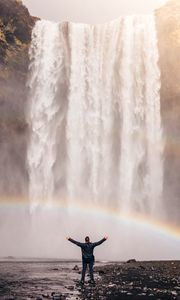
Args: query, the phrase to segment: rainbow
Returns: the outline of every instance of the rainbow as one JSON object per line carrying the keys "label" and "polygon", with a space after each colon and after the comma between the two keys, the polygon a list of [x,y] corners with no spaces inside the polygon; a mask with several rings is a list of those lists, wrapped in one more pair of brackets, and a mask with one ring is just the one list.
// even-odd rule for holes
{"label": "rainbow", "polygon": [[176,226],[166,222],[160,221],[157,220],[149,217],[150,216],[140,214],[138,213],[129,213],[127,214],[123,213],[119,213],[117,210],[108,208],[109,209],[96,206],[84,206],[82,205],[78,206],[78,204],[75,208],[75,206],[69,207],[71,208],[73,212],[82,213],[82,212],[87,214],[88,215],[97,215],[97,216],[102,218],[113,219],[127,223],[131,223],[132,226],[136,225],[140,226],[145,227],[150,230],[152,230],[160,234],[166,235],[170,237],[173,237],[179,240],[180,240],[180,226]]}
{"label": "rainbow", "polygon": [[[40,207],[45,210],[51,211],[56,210],[60,210],[60,212],[64,212],[68,209],[75,214],[82,214],[87,216],[96,217],[107,220],[113,220],[129,224],[132,226],[139,226],[148,230],[153,231],[158,234],[166,236],[170,238],[174,238],[180,242],[180,226],[169,223],[164,221],[151,218],[149,216],[136,213],[129,213],[127,214],[119,212],[117,209],[104,207],[96,205],[89,205],[82,203],[78,201],[76,205],[67,205],[67,202],[59,200],[49,204],[42,204]],[[29,207],[27,199],[13,198],[14,199],[0,198],[0,206],[6,209],[11,209],[16,210]]]}

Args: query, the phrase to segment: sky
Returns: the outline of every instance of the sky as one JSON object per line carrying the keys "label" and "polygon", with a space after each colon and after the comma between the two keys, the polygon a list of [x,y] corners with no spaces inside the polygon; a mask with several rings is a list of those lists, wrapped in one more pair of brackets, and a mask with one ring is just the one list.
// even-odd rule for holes
{"label": "sky", "polygon": [[148,13],[159,7],[164,4],[167,0],[23,0],[23,2],[28,8],[31,14],[38,17],[55,21],[69,21],[73,22],[94,23],[101,23],[112,20],[119,17],[120,15],[129,14]]}

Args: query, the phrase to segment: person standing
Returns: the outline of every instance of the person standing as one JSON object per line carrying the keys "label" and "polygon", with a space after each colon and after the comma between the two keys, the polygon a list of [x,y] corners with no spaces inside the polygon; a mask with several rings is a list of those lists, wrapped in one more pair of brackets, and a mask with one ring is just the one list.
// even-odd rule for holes
{"label": "person standing", "polygon": [[95,247],[100,245],[108,239],[108,237],[104,237],[104,238],[97,242],[93,243],[90,242],[90,239],[87,235],[85,238],[85,243],[83,243],[76,241],[69,237],[67,237],[67,240],[81,248],[82,256],[82,270],[81,281],[80,281],[82,285],[84,284],[85,276],[87,268],[87,266],[89,266],[90,278],[90,283],[94,284],[95,283],[94,279],[94,275],[93,270],[95,258],[94,257],[94,249]]}

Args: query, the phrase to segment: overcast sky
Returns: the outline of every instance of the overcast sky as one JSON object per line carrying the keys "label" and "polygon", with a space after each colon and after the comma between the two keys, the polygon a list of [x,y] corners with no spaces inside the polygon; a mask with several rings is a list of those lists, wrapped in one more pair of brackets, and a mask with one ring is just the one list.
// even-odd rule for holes
{"label": "overcast sky", "polygon": [[100,23],[108,21],[118,17],[124,14],[143,13],[147,13],[152,11],[166,2],[166,0],[23,0],[23,3],[28,7],[31,14],[46,19],[57,21],[69,21],[91,23]]}

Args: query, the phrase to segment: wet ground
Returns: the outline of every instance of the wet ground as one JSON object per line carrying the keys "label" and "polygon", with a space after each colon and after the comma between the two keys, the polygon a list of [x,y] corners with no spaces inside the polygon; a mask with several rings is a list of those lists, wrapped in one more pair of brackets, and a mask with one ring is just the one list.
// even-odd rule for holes
{"label": "wet ground", "polygon": [[[87,283],[88,279],[83,287],[78,284],[79,283],[81,264],[76,262],[48,261],[39,261],[21,262],[11,261],[9,262],[0,262],[0,300],[28,300],[32,299],[39,300],[51,299],[53,300],[78,299],[89,300],[87,299],[101,300],[105,299],[110,300],[116,299],[123,300],[133,299],[137,300],[141,299],[164,300],[180,300],[180,262],[171,261],[167,262],[136,262],[109,264],[105,265],[101,263],[96,265],[95,270],[96,286]],[[77,266],[74,271],[75,264]]]}
{"label": "wet ground", "polygon": [[12,261],[10,262],[0,262],[0,300],[5,300],[9,299],[14,300],[14,299],[19,300],[39,299],[37,300],[46,299],[53,299],[57,300],[62,299],[75,299],[79,292],[75,287],[75,282],[79,277],[78,272],[72,271],[75,264],[74,262],[46,261],[38,261],[20,262]]}

